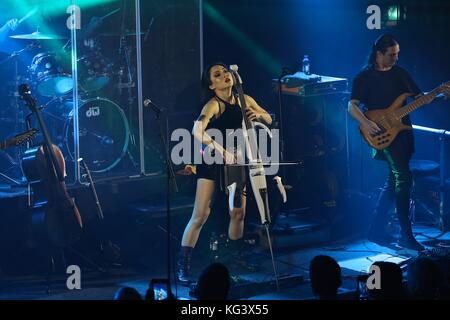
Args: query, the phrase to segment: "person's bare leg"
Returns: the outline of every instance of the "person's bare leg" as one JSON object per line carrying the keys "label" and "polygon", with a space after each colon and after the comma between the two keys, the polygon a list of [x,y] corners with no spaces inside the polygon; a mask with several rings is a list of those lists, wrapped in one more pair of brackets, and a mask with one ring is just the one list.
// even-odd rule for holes
{"label": "person's bare leg", "polygon": [[202,178],[197,180],[197,185],[194,208],[191,218],[184,231],[181,245],[187,247],[195,247],[199,237],[200,232],[210,213],[211,208],[210,207],[215,187],[215,182],[212,180]]}
{"label": "person's bare leg", "polygon": [[230,216],[230,222],[228,231],[228,235],[231,240],[237,240],[242,238],[243,236],[244,227],[244,223],[246,204],[246,199],[245,195],[241,195],[241,207],[239,208],[234,208],[229,212]]}

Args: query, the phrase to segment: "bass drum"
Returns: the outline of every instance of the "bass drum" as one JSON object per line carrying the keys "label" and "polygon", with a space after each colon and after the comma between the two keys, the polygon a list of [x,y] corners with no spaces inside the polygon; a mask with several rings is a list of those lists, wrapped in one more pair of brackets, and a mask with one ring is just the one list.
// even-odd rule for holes
{"label": "bass drum", "polygon": [[[79,123],[79,152],[91,172],[96,173],[106,172],[117,166],[128,150],[130,136],[129,125],[123,110],[116,104],[109,100],[101,98],[95,98],[80,102],[78,115]],[[65,144],[70,157],[74,160],[74,140],[73,111],[69,113],[64,129]]]}

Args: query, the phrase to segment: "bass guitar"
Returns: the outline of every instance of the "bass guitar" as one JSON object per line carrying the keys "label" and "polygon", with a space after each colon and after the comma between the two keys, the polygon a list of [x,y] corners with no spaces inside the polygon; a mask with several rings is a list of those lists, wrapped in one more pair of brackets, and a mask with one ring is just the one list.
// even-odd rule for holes
{"label": "bass guitar", "polygon": [[449,85],[450,81],[448,81],[430,92],[422,96],[410,103],[404,106],[402,106],[406,99],[413,95],[409,93],[401,94],[388,108],[371,110],[365,112],[366,117],[377,124],[381,131],[375,134],[369,134],[363,131],[360,125],[360,132],[370,146],[378,150],[384,149],[388,147],[402,130],[412,130],[411,126],[403,124],[401,120],[408,114],[422,106],[431,103],[443,90],[444,86]]}

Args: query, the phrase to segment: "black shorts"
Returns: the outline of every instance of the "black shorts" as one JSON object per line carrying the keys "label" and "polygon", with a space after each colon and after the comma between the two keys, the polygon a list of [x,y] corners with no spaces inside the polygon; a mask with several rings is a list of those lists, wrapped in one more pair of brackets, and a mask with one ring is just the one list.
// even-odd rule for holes
{"label": "black shorts", "polygon": [[197,179],[201,178],[215,181],[216,183],[220,183],[221,179],[221,172],[223,169],[223,165],[217,164],[210,164],[212,165],[204,164],[199,164],[201,165],[197,165]]}
{"label": "black shorts", "polygon": [[205,164],[201,164],[197,166],[197,179],[203,178],[214,181],[221,191],[225,191],[228,184],[231,184],[230,180],[237,183],[239,188],[244,189],[247,179],[247,175],[245,167],[241,166],[237,167],[232,167],[228,166],[225,174],[225,166],[222,164],[210,164],[212,165]]}

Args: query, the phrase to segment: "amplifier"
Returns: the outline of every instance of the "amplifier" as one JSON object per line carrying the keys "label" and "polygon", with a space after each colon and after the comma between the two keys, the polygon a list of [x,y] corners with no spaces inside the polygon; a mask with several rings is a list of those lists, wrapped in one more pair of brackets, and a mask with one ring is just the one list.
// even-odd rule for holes
{"label": "amplifier", "polygon": [[[294,74],[286,76],[281,79],[281,91],[285,94],[306,97],[339,93],[346,92],[348,87],[348,80],[344,78],[339,78],[327,76],[311,75],[306,75],[302,72],[298,72]],[[279,84],[278,79],[273,79],[273,87],[275,91],[278,91]]]}

